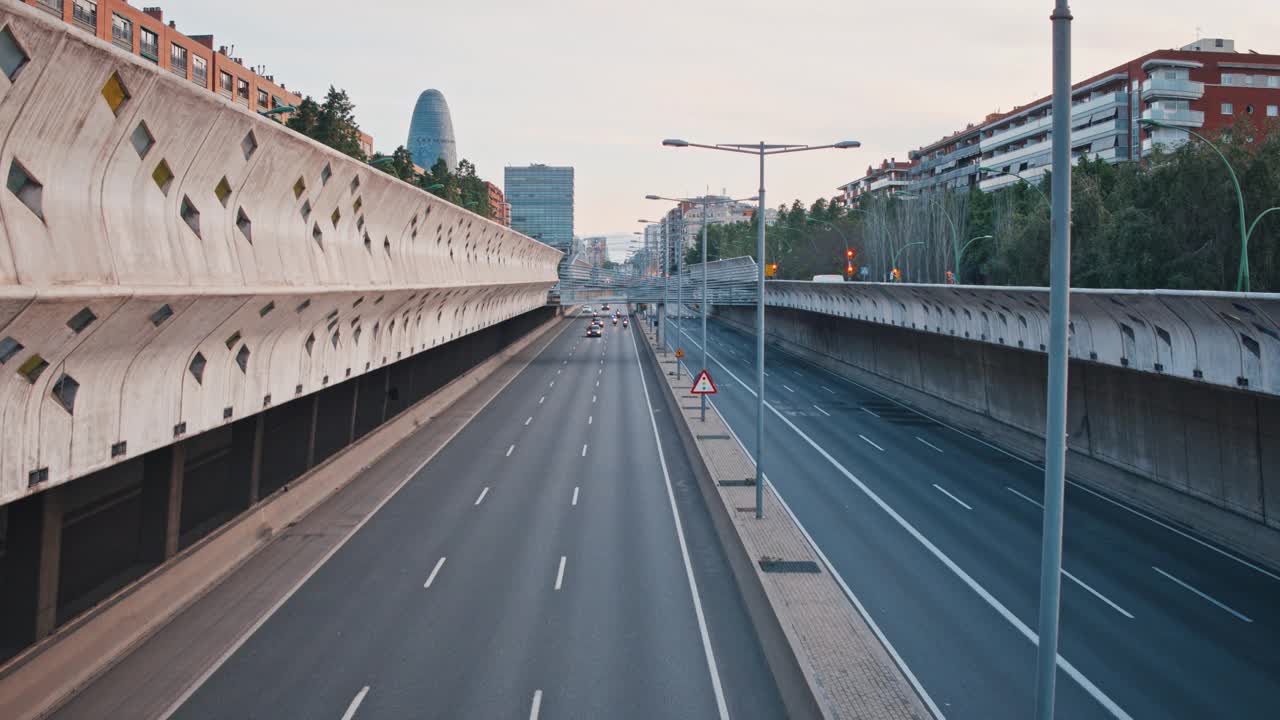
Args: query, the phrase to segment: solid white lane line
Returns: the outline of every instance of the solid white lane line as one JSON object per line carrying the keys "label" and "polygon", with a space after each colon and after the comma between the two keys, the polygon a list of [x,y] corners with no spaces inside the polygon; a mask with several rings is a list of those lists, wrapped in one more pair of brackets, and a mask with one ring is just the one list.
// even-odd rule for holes
{"label": "solid white lane line", "polygon": [[515,446],[513,443],[512,445],[510,445],[506,453],[507,457],[511,456]]}
{"label": "solid white lane line", "polygon": [[678,540],[694,607],[709,673],[711,678],[720,720],[728,720],[729,715],[721,683],[716,660],[709,636],[705,616],[700,599],[696,580],[692,569],[689,553],[676,503],[669,473],[657,426],[654,412],[642,366],[637,342],[633,333],[631,337],[636,360],[636,367],[642,383],[642,387],[650,419],[650,423],[657,450]]}
{"label": "solid white lane line", "polygon": [[535,691],[533,698],[529,716],[529,720],[537,720],[539,716],[540,708],[542,700],[542,690],[539,689]]}
{"label": "solid white lane line", "polygon": [[446,561],[446,557],[441,557],[435,566],[424,584],[424,589],[430,587],[434,581],[442,567]]}
{"label": "solid white lane line", "polygon": [[1063,569],[1062,574],[1073,581],[1118,612],[1129,619],[1133,619],[1134,616],[1125,610],[1093,588],[1079,579],[1069,572]]}
{"label": "solid white lane line", "polygon": [[539,404],[543,404],[543,403],[545,400],[545,395],[540,397]]}
{"label": "solid white lane line", "polygon": [[829,393],[834,395],[836,393],[825,385],[820,385],[821,388]]}
{"label": "solid white lane line", "polygon": [[586,456],[587,452],[588,445],[584,444],[582,448],[581,456],[584,457]]}
{"label": "solid white lane line", "polygon": [[875,417],[879,418],[881,416],[876,413],[864,407],[859,408],[864,412],[865,412]]}
{"label": "solid white lane line", "polygon": [[597,396],[593,394],[592,401],[592,403],[596,403],[597,397]]}
{"label": "solid white lane line", "polygon": [[[879,496],[791,421],[765,400],[764,405],[779,419],[792,430],[869,498],[900,526],[1020,633],[1035,645],[1039,643],[1038,635],[1005,606]],[[1057,657],[1057,665],[1113,716],[1121,720],[1133,720],[1131,716],[1059,653]],[[709,356],[735,381],[754,396],[754,391],[714,356]]]}
{"label": "solid white lane line", "polygon": [[532,421],[533,417],[531,415],[526,421],[523,425],[528,426]]}
{"label": "solid white lane line", "polygon": [[593,421],[593,416],[589,415],[588,420],[588,424],[591,425]]}
{"label": "solid white lane line", "polygon": [[485,487],[480,494],[474,503],[474,505],[479,505],[484,499],[487,495],[489,488]]}
{"label": "solid white lane line", "polygon": [[[1224,549],[1164,522],[1144,512],[1120,502],[1068,478],[1067,484],[1170,531],[1272,579],[1280,581],[1280,575],[1272,572]],[[971,440],[994,450],[1043,473],[1043,467],[994,444],[973,435],[930,415],[922,413],[892,397],[819,366],[814,366],[831,377],[865,391],[876,395],[924,417]],[[800,356],[781,350],[786,353],[802,361]]]}
{"label": "solid white lane line", "polygon": [[824,410],[820,407],[815,404],[813,407],[823,414],[831,418],[831,414]]}
{"label": "solid white lane line", "polygon": [[933,486],[938,490],[958,504],[968,510],[972,510],[973,508],[959,499],[955,496],[934,482]]}
{"label": "solid white lane line", "polygon": [[575,486],[572,500],[571,505],[576,506],[578,501],[579,493],[579,487]]}
{"label": "solid white lane line", "polygon": [[549,387],[554,387],[555,382],[554,380],[549,383]]}
{"label": "solid white lane line", "polygon": [[944,452],[939,448],[926,440],[916,435],[916,439],[922,443],[940,453]]}
{"label": "solid white lane line", "polygon": [[563,369],[557,369],[557,375],[561,374],[562,370]]}
{"label": "solid white lane line", "polygon": [[369,686],[364,686],[355,696],[347,708],[341,720],[351,720],[362,703],[369,690]]}
{"label": "solid white lane line", "polygon": [[863,435],[859,434],[859,437],[869,444],[874,447],[879,451],[884,452],[884,449]]}
{"label": "solid white lane line", "polygon": [[598,381],[597,379],[595,387],[599,387],[600,383],[599,379]]}
{"label": "solid white lane line", "polygon": [[802,373],[798,372],[800,371],[792,370],[792,372],[796,375],[800,377],[803,377]]}
{"label": "solid white lane line", "polygon": [[554,588],[557,591],[561,589],[562,585],[566,562],[566,556],[561,555],[559,566],[556,577]]}
{"label": "solid white lane line", "polygon": [[1009,486],[1005,489],[1034,505],[1043,509],[1043,504]]}
{"label": "solid white lane line", "polygon": [[791,388],[785,384],[783,384],[783,387],[790,392],[794,393],[795,391]]}
{"label": "solid white lane line", "polygon": [[1187,583],[1157,567],[1152,566],[1153,570],[1181,586],[1236,617],[1244,622],[1253,623],[1252,619],[1235,610],[1209,595],[1195,588]]}

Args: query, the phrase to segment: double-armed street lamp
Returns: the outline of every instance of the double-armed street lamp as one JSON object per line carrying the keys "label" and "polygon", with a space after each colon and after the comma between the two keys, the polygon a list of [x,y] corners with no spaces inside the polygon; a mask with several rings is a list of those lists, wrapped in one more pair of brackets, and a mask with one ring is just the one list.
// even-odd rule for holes
{"label": "double-armed street lamp", "polygon": [[755,447],[757,474],[755,485],[756,491],[755,518],[762,518],[764,471],[763,459],[765,396],[765,330],[764,325],[766,256],[765,258],[766,196],[764,178],[765,158],[771,155],[829,149],[848,149],[860,147],[860,142],[852,140],[817,146],[786,144],[749,143],[708,144],[692,143],[682,139],[667,139],[662,142],[665,147],[685,148],[689,147],[753,155],[759,156],[759,181],[757,221],[757,282],[756,321],[756,443]]}
{"label": "double-armed street lamp", "polygon": [[[723,205],[757,200],[756,197],[737,199],[725,198],[712,201],[705,195],[701,198],[672,198],[650,194],[645,197],[649,200],[661,200],[682,203],[699,202],[702,206],[702,288],[700,305],[702,329],[702,363],[701,368],[705,371],[708,366],[707,332],[708,302],[708,285],[707,280],[709,209],[710,205]],[[682,269],[678,273],[677,324],[677,344],[679,344],[681,335],[681,285]],[[707,401],[706,394],[701,394],[701,420],[705,422]],[[677,363],[677,380],[680,376],[679,361]],[[684,252],[680,252],[681,262]]]}
{"label": "double-armed street lamp", "polygon": [[1216,153],[1226,166],[1236,194],[1239,217],[1239,227],[1241,238],[1241,257],[1239,262],[1236,292],[1250,292],[1248,257],[1248,244],[1252,234],[1263,217],[1273,212],[1280,211],[1280,206],[1269,208],[1263,211],[1250,223],[1246,225],[1246,216],[1242,188],[1232,165],[1220,148],[1201,134],[1185,127],[1147,118],[1138,119],[1139,125],[1179,131],[1184,132],[1206,144]]}

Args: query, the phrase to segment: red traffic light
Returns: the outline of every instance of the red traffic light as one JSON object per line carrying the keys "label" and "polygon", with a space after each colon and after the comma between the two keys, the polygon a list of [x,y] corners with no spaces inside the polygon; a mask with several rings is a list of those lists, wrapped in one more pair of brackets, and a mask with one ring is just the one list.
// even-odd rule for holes
{"label": "red traffic light", "polygon": [[846,251],[846,255],[847,259],[852,260],[855,255],[855,251],[852,249],[847,249]]}

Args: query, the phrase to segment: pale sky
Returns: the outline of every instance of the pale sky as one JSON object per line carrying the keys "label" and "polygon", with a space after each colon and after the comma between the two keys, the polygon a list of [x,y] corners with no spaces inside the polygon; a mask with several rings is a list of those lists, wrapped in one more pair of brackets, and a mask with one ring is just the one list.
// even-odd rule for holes
{"label": "pale sky", "polygon": [[[167,19],[187,34],[214,33],[216,44],[233,45],[248,66],[261,64],[291,88],[320,97],[330,83],[349,91],[362,128],[374,136],[376,149],[387,152],[406,141],[410,114],[419,91],[437,87],[450,103],[459,156],[474,161],[480,175],[501,186],[504,165],[535,162],[576,167],[575,232],[581,236],[639,231],[636,218],[656,218],[670,206],[642,199],[646,194],[689,195],[724,189],[736,197],[755,194],[758,167],[750,156],[659,146],[665,136],[709,143],[760,141],[813,144],[859,139],[863,148],[776,157],[767,164],[768,204],[833,195],[837,186],[862,175],[867,166],[933,141],[991,113],[1049,94],[1052,0],[774,0],[563,0],[482,0],[369,0],[339,3],[310,0],[162,0]],[[1201,36],[1233,38],[1238,50],[1280,54],[1280,12],[1271,0],[1075,0],[1073,79],[1079,80],[1155,49],[1179,47]]]}

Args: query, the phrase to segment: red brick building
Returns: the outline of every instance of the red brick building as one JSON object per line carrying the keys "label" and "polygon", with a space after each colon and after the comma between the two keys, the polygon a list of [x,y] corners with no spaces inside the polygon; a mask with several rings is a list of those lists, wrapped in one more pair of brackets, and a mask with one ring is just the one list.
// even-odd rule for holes
{"label": "red brick building", "polygon": [[485,181],[486,188],[488,189],[488,202],[490,217],[496,222],[508,227],[510,226],[510,204],[506,202],[503,192],[500,188],[491,182]]}

